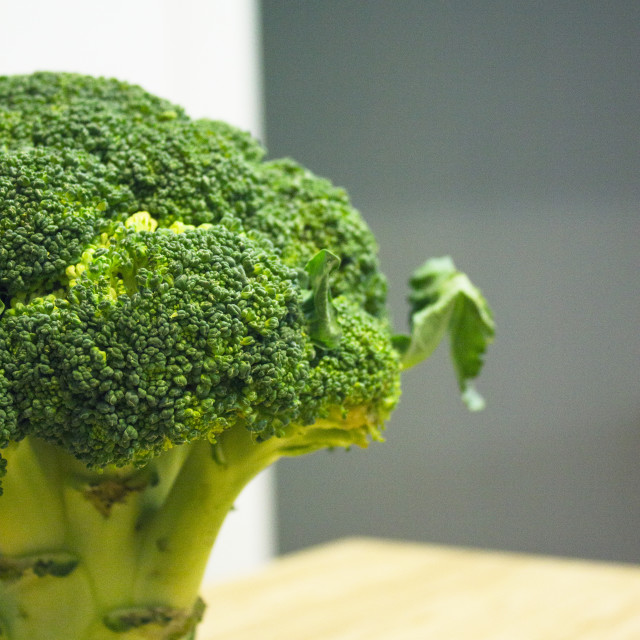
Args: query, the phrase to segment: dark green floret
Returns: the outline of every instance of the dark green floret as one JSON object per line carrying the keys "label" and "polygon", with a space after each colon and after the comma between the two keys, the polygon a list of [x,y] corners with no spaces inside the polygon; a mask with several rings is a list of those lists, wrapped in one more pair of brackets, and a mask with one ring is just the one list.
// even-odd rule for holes
{"label": "dark green floret", "polygon": [[206,120],[192,121],[185,116],[182,109],[148,94],[141,89],[112,80],[101,80],[68,74],[39,73],[32,76],[0,77],[0,149],[11,151],[27,147],[45,147],[59,151],[74,149],[89,153],[105,165],[115,183],[132,192],[129,213],[147,209],[161,224],[168,225],[177,220],[190,224],[216,222],[226,214],[246,217],[256,210],[261,192],[251,164],[262,157],[262,149],[250,137],[224,124]]}
{"label": "dark green floret", "polygon": [[251,224],[267,234],[282,253],[283,260],[293,266],[305,265],[319,250],[328,249],[340,259],[340,265],[332,286],[337,295],[346,295],[373,315],[384,316],[386,299],[386,280],[380,270],[377,255],[377,244],[372,234],[350,202],[347,193],[327,180],[320,178],[290,159],[266,162],[257,169],[267,188],[264,204]]}
{"label": "dark green floret", "polygon": [[217,226],[209,229],[141,231],[121,228],[118,235],[87,251],[86,260],[69,270],[70,283],[51,296],[39,297],[10,309],[1,325],[10,359],[7,367],[17,412],[29,426],[29,432],[63,447],[89,466],[136,463],[177,444],[213,437],[227,428],[240,424],[258,435],[271,430],[274,419],[284,423],[298,417],[301,393],[309,376],[308,351],[294,271],[247,238]]}
{"label": "dark green floret", "polygon": [[18,152],[0,154],[0,288],[0,292],[10,296],[45,291],[59,281],[68,265],[78,261],[83,252],[96,236],[108,228],[110,221],[122,214],[131,198],[126,189],[116,185],[107,168],[86,153],[67,151],[53,152],[46,148],[26,148]]}
{"label": "dark green floret", "polygon": [[345,192],[290,160],[264,160],[265,149],[247,133],[215,120],[192,120],[180,107],[121,81],[64,73],[42,72],[24,76],[0,76],[0,483],[0,627],[1,640],[191,640],[204,608],[197,594],[213,542],[236,497],[251,478],[278,459],[328,448],[362,446],[380,439],[384,424],[399,400],[401,371],[424,359],[448,333],[456,375],[465,401],[474,409],[483,403],[471,385],[493,334],[492,316],[481,294],[448,258],[429,261],[413,274],[411,336],[393,336],[386,311],[386,281],[379,268],[376,240]]}

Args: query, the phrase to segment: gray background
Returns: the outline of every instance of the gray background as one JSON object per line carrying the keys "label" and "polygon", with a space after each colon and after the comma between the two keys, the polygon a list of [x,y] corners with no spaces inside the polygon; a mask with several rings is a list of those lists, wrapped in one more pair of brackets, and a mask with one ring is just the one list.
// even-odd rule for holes
{"label": "gray background", "polygon": [[469,414],[461,405],[445,345],[426,364],[405,374],[403,398],[387,429],[387,443],[365,451],[326,453],[280,463],[277,469],[280,550],[287,551],[345,535],[359,534],[640,562],[640,335],[639,256],[640,4],[636,2],[409,1],[265,0],[263,4],[267,139],[271,157],[290,155],[346,188],[380,240],[382,265],[389,277],[391,310],[398,330],[406,327],[406,275],[427,257],[449,253],[482,289],[494,308],[499,331],[478,386],[489,402],[483,414]]}

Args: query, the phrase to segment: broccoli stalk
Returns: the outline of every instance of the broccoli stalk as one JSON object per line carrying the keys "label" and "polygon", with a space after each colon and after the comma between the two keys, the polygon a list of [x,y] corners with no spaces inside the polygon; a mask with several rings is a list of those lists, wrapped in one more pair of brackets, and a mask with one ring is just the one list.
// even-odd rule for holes
{"label": "broccoli stalk", "polygon": [[32,639],[123,640],[131,638],[188,638],[205,609],[198,596],[202,575],[218,531],[242,488],[258,473],[281,457],[300,455],[321,448],[366,443],[373,430],[358,411],[351,415],[318,422],[309,428],[289,426],[282,436],[258,443],[245,428],[226,430],[214,446],[204,440],[172,449],[154,458],[144,469],[111,469],[93,473],[60,448],[37,438],[27,438],[4,451],[13,472],[5,478],[0,529],[3,551],[0,561],[1,626],[4,636],[13,640]]}
{"label": "broccoli stalk", "polygon": [[482,400],[472,385],[493,335],[493,319],[482,295],[448,258],[427,261],[411,278],[411,335],[393,335],[385,308],[386,284],[378,264],[375,239],[344,191],[289,160],[264,161],[262,147],[249,136],[223,123],[190,119],[181,108],[119,81],[71,74],[40,73],[0,77],[0,467],[0,629],[0,640],[180,640],[193,638],[204,607],[197,593],[215,537],[241,489],[259,472],[279,459],[327,448],[362,446],[378,439],[400,396],[400,372],[427,358],[447,333],[461,394],[471,409],[481,408]]}

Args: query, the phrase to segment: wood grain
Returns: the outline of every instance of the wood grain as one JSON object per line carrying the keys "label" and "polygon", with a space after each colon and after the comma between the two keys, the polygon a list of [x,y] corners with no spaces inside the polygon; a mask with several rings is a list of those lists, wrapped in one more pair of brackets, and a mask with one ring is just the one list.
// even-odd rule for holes
{"label": "wood grain", "polygon": [[364,539],[348,539],[276,560],[265,570],[247,578],[209,588],[203,595],[210,608],[198,636],[199,640],[496,640],[640,640],[640,567]]}

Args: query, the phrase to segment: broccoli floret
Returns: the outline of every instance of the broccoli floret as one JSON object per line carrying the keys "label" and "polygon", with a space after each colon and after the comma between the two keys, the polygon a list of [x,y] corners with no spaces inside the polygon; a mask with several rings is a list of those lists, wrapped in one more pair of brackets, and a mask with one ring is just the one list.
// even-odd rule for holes
{"label": "broccoli floret", "polygon": [[68,265],[78,261],[83,252],[96,236],[108,227],[109,218],[115,218],[126,209],[126,203],[131,197],[124,188],[111,184],[108,171],[100,162],[85,153],[63,150],[55,153],[46,148],[29,148],[13,153],[0,154],[0,235],[2,242],[0,249],[0,291],[11,296],[29,294],[39,290],[46,290],[60,279]]}
{"label": "broccoli floret", "polygon": [[326,249],[337,255],[341,262],[333,284],[336,295],[344,294],[373,315],[385,316],[386,281],[380,270],[375,239],[358,212],[353,208],[345,191],[318,177],[291,160],[279,160],[264,163],[257,168],[266,188],[264,203],[250,224],[266,234],[282,252],[282,260],[295,267],[306,264],[319,250]]}
{"label": "broccoli floret", "polygon": [[115,183],[130,190],[133,196],[129,208],[130,213],[142,210],[150,211],[160,223],[168,225],[177,220],[189,224],[216,222],[224,215],[251,215],[261,200],[261,189],[250,163],[263,155],[259,145],[240,132],[231,133],[232,127],[206,120],[190,121],[182,109],[148,94],[138,88],[113,80],[102,80],[71,74],[38,73],[31,76],[0,77],[0,147],[9,151],[27,146],[45,147],[58,150],[75,149],[87,152],[103,163]]}
{"label": "broccoli floret", "polygon": [[104,239],[104,246],[88,250],[85,261],[68,269],[71,283],[54,295],[36,298],[9,310],[2,326],[11,363],[7,366],[19,414],[29,421],[31,433],[62,446],[89,466],[136,464],[173,446],[201,438],[210,438],[237,423],[260,436],[276,421],[297,420],[301,393],[309,377],[308,350],[294,273],[268,250],[220,226],[202,229],[142,231],[123,228],[121,237]]}
{"label": "broccoli floret", "polygon": [[393,335],[385,307],[386,283],[378,265],[376,240],[345,192],[290,160],[264,160],[264,148],[248,134],[218,121],[190,119],[182,108],[120,81],[63,73],[0,77],[0,491],[0,637],[10,640],[190,638],[203,610],[197,589],[218,530],[239,492],[254,475],[280,458],[335,447],[363,446],[381,438],[384,424],[399,400],[401,371],[425,358],[448,331],[459,384],[467,402],[476,409],[481,401],[470,385],[493,333],[493,321],[482,295],[447,259],[427,262],[413,277],[411,336]]}

